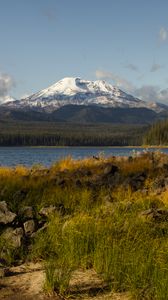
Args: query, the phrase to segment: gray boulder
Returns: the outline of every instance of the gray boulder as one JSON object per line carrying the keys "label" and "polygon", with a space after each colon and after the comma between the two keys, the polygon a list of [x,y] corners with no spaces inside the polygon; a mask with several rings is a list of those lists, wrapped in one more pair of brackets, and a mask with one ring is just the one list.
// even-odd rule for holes
{"label": "gray boulder", "polygon": [[40,210],[39,213],[40,216],[47,217],[52,214],[56,211],[56,207],[52,205],[48,206],[50,207],[45,207]]}
{"label": "gray boulder", "polygon": [[30,235],[35,232],[36,228],[36,225],[34,220],[29,220],[27,221],[23,224],[24,226],[25,235]]}
{"label": "gray boulder", "polygon": [[153,208],[149,209],[145,211],[142,212],[141,215],[146,217],[150,220],[153,220],[158,222],[162,222],[166,221],[167,223],[168,219],[168,210],[164,209],[160,209]]}
{"label": "gray boulder", "polygon": [[11,246],[13,248],[19,248],[21,246],[23,237],[23,229],[21,227],[14,229],[10,227],[8,228],[3,232],[2,236],[3,240],[5,240],[7,245]]}
{"label": "gray boulder", "polygon": [[108,164],[105,168],[104,171],[104,175],[113,175],[118,172],[119,172],[119,168],[115,165]]}
{"label": "gray boulder", "polygon": [[30,206],[26,206],[24,207],[19,210],[18,214],[22,219],[24,221],[29,220],[34,218],[34,211],[32,207]]}
{"label": "gray boulder", "polygon": [[140,189],[143,189],[145,180],[146,180],[147,174],[145,172],[141,172],[137,174],[132,177],[132,175],[129,179],[129,176],[126,180],[134,191],[136,191]]}
{"label": "gray boulder", "polygon": [[12,223],[16,217],[16,214],[12,212],[8,209],[7,204],[5,201],[1,201],[0,204],[0,224],[4,224],[4,225]]}

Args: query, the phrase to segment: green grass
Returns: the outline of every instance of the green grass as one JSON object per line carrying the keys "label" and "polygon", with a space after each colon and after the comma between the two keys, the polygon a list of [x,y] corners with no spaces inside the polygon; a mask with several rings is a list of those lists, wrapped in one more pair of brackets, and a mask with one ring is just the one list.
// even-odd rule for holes
{"label": "green grass", "polygon": [[[94,185],[95,178],[100,176],[104,166],[108,163],[114,163],[113,159],[107,161],[103,158],[97,162],[89,160],[75,162],[70,159],[65,160],[52,167],[44,177],[39,171],[39,169],[35,170],[36,174],[32,175],[30,170],[19,169],[15,170],[1,170],[0,175],[1,200],[6,200],[11,209],[17,212],[23,205],[33,205],[36,215],[42,206],[56,205],[57,211],[48,218],[46,230],[39,232],[32,242],[31,251],[28,255],[29,259],[44,260],[46,279],[44,288],[47,293],[51,294],[55,292],[66,295],[71,293],[69,284],[73,271],[80,269],[88,269],[93,268],[107,284],[111,290],[119,292],[131,292],[133,299],[160,300],[168,299],[167,293],[168,279],[168,223],[164,221],[157,222],[142,215],[143,211],[153,207],[168,209],[167,192],[157,196],[150,191],[150,187],[158,176],[162,176],[163,169],[159,167],[161,162],[168,163],[168,157],[157,154],[155,165],[152,164],[150,155],[145,155],[141,158],[136,158],[130,162],[121,158],[115,161],[120,169],[120,174],[124,181],[127,176],[133,176],[144,171],[148,174],[143,187],[149,189],[145,195],[143,190],[133,191],[130,186],[123,187],[122,182],[111,188],[106,185],[106,180],[102,181],[102,185]],[[56,183],[58,178],[65,179],[66,184],[62,186]],[[76,179],[81,179],[81,187],[76,186]],[[5,247],[1,238],[0,251]],[[93,171],[91,175],[83,171]],[[92,185],[86,185],[89,179]],[[24,193],[18,194],[21,189]],[[11,255],[9,251],[9,261]]]}
{"label": "green grass", "polygon": [[[47,259],[46,277],[47,289],[63,292],[68,292],[70,276],[73,270],[80,268],[94,268],[99,275],[107,282],[110,288],[115,291],[131,291],[135,299],[165,299],[165,291],[168,281],[168,257],[167,253],[168,241],[168,235],[164,236],[160,229],[161,224],[155,224],[144,221],[137,214],[137,202],[132,208],[131,212],[124,211],[123,204],[116,203],[110,210],[105,207],[101,207],[88,213],[78,213],[63,222],[60,216],[54,217],[50,220],[48,228],[43,237],[43,247],[39,247],[42,259]],[[35,242],[35,247],[40,244],[40,239]],[[50,245],[49,249],[44,248],[45,243]],[[142,207],[146,205],[141,203]]]}

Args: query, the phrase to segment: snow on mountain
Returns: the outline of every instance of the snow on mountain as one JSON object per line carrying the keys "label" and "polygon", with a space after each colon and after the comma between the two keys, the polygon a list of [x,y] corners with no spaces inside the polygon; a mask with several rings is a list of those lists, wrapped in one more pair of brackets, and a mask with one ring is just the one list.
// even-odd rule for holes
{"label": "snow on mountain", "polygon": [[10,102],[7,105],[8,107],[24,109],[25,108],[33,108],[39,110],[44,110],[48,112],[51,112],[63,106],[71,104],[72,105],[97,105],[103,107],[119,107],[124,108],[143,107],[151,109],[157,112],[163,111],[164,106],[157,103],[149,103],[134,97],[124,92],[117,87],[113,86],[105,81],[101,80],[93,81],[84,80],[77,78],[67,77],[57,82],[51,86],[30,96],[25,98],[18,101]]}
{"label": "snow on mountain", "polygon": [[0,103],[3,104],[4,104],[15,101],[16,99],[10,96],[5,96],[2,98],[0,98]]}

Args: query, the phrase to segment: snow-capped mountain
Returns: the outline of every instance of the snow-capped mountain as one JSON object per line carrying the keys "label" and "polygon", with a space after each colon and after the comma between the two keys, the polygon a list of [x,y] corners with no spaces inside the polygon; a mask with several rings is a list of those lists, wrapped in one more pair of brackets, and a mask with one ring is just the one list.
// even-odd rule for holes
{"label": "snow-capped mountain", "polygon": [[5,104],[10,102],[10,103],[16,100],[16,99],[10,96],[7,96],[0,98],[0,102],[1,104]]}
{"label": "snow-capped mountain", "polygon": [[23,99],[5,104],[9,107],[14,108],[24,109],[32,108],[41,111],[51,112],[58,109],[63,106],[70,105],[86,105],[84,106],[94,105],[107,108],[118,108],[116,107],[125,108],[147,108],[155,111],[156,112],[160,112],[164,109],[164,105],[157,103],[149,103],[134,97],[131,95],[124,92],[117,87],[110,84],[105,81],[100,80],[94,81],[83,80],[78,78],[67,77],[57,82],[51,86],[41,91]]}

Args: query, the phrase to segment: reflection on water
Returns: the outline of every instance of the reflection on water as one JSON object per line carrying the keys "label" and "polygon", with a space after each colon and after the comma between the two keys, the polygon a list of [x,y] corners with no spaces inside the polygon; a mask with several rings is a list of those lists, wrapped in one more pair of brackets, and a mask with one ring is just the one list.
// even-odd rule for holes
{"label": "reflection on water", "polygon": [[[87,157],[97,156],[101,154],[105,156],[129,156],[134,155],[143,151],[146,151],[144,148],[124,148],[120,147],[116,148],[110,147],[88,147],[84,148],[80,147],[64,147],[60,148],[50,147],[35,148],[27,147],[0,147],[0,166],[13,166],[20,165],[31,166],[35,164],[41,164],[45,166],[49,166],[60,159],[70,155],[75,159],[79,159]],[[155,148],[150,148],[148,151],[160,151],[168,154],[168,148],[163,148],[159,150]]]}

